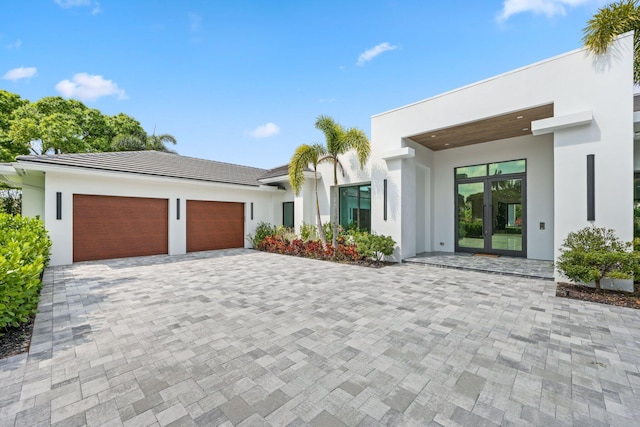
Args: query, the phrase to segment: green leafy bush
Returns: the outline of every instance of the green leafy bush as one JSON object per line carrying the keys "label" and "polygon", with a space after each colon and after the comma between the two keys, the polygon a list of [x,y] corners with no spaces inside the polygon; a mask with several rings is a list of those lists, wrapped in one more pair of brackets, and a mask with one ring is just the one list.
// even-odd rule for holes
{"label": "green leafy bush", "polygon": [[[382,261],[384,256],[388,256],[393,254],[395,247],[395,242],[391,236],[387,236],[374,234],[370,234],[365,232],[353,232],[349,235],[352,237],[358,252],[364,259],[372,259],[378,262]],[[351,238],[347,238],[347,242],[349,242]]]}
{"label": "green leafy bush", "polygon": [[632,244],[621,241],[615,234],[614,230],[594,227],[587,227],[576,232],[569,233],[561,248],[563,252],[556,262],[557,269],[568,278],[576,282],[594,282],[597,290],[601,290],[601,280],[605,278],[618,279],[631,279],[634,275],[634,271],[638,271],[639,261],[639,253],[630,251]]}
{"label": "green leafy bush", "polygon": [[297,239],[297,236],[294,229],[292,228],[286,227],[282,225],[280,225],[275,227],[274,232],[274,236],[289,242],[294,240]]}
{"label": "green leafy bush", "polygon": [[300,236],[303,241],[316,240],[317,238],[317,227],[311,224],[303,223],[300,227]]}
{"label": "green leafy bush", "polygon": [[259,222],[253,235],[249,234],[247,237],[252,244],[254,248],[258,248],[265,238],[275,235],[275,227],[268,223],[264,222]]}
{"label": "green leafy bush", "polygon": [[41,274],[49,261],[51,242],[41,220],[0,213],[0,331],[9,326],[16,327],[27,321],[32,314],[36,312],[41,286]]}
{"label": "green leafy bush", "polygon": [[333,234],[333,226],[331,222],[330,221],[326,221],[328,222],[323,223],[322,227],[327,240],[328,241],[330,242],[332,240]]}

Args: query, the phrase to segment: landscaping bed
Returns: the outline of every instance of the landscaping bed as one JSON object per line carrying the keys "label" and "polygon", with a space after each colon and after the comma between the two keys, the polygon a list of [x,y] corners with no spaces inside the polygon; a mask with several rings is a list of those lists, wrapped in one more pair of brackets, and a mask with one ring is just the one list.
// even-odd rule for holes
{"label": "landscaping bed", "polygon": [[30,344],[35,319],[35,315],[32,315],[28,321],[16,327],[6,328],[2,333],[4,334],[0,336],[0,359],[2,359],[23,353],[28,352]]}
{"label": "landscaping bed", "polygon": [[[391,237],[373,234],[357,230],[344,231],[340,227],[335,250],[328,240],[324,245],[319,238],[316,227],[307,224],[303,224],[298,235],[291,229],[262,222],[258,224],[255,234],[246,236],[256,250],[287,255],[372,267],[382,267],[393,263],[384,261],[384,257],[392,254],[396,245]],[[332,236],[332,229],[328,226],[324,235]]]}
{"label": "landscaping bed", "polygon": [[580,300],[631,308],[640,309],[640,292],[629,292],[603,289],[597,292],[595,288],[585,286],[561,282],[557,284],[556,296],[560,297]]}

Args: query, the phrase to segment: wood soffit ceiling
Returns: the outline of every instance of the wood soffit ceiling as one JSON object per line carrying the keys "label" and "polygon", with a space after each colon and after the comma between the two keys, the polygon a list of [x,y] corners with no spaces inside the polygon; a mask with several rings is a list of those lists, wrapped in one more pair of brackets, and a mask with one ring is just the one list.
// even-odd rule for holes
{"label": "wood soffit ceiling", "polygon": [[553,117],[553,103],[541,106],[525,109],[454,126],[433,130],[409,137],[412,140],[421,145],[434,151],[454,148],[526,135],[531,135],[531,122],[542,119]]}

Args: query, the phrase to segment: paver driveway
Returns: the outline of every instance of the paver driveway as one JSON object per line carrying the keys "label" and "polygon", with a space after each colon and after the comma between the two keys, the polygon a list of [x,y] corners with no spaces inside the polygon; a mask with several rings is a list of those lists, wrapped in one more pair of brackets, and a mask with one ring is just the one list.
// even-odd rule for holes
{"label": "paver driveway", "polygon": [[555,298],[553,282],[411,265],[372,269],[242,250],[76,264],[49,269],[30,354],[0,361],[0,425],[190,425],[428,425],[633,425],[640,419],[640,311]]}

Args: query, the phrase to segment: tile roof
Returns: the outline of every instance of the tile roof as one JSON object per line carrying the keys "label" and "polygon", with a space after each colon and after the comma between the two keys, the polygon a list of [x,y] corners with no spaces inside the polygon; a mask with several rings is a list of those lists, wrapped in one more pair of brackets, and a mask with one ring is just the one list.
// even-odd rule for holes
{"label": "tile roof", "polygon": [[271,169],[267,170],[263,175],[257,179],[261,180],[278,177],[287,176],[288,174],[288,164]]}
{"label": "tile roof", "polygon": [[183,156],[179,155],[154,151],[129,151],[123,152],[88,153],[27,156],[19,156],[16,160],[20,163],[33,163],[97,170],[112,171],[155,176],[244,185],[253,186],[261,185],[257,180],[268,171],[263,169]]}
{"label": "tile roof", "polygon": [[[273,178],[284,177],[288,180],[288,169],[289,165],[287,164],[271,169],[267,170],[266,173],[257,179],[262,180]],[[305,167],[304,171],[309,172],[313,171],[309,167]]]}

